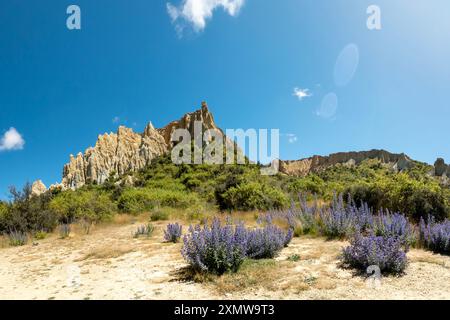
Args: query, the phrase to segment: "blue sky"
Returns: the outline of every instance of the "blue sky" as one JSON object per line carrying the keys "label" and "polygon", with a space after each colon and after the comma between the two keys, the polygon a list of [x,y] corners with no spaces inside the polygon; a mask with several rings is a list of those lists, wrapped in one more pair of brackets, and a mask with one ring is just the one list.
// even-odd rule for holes
{"label": "blue sky", "polygon": [[[207,101],[219,125],[223,128],[279,128],[282,134],[280,154],[282,159],[296,159],[316,154],[377,148],[406,153],[415,159],[432,163],[438,156],[450,160],[450,32],[450,2],[446,0],[415,1],[409,0],[194,0],[198,7],[189,7],[192,1],[170,0],[171,5],[162,0],[59,1],[42,0],[38,1],[0,1],[0,197],[5,197],[8,185],[18,185],[40,178],[48,185],[61,180],[62,168],[71,153],[75,154],[94,144],[98,134],[116,130],[120,123],[141,131],[150,120],[158,127],[198,107],[203,99]],[[81,7],[82,30],[68,30],[66,9],[71,3]],[[381,8],[382,30],[368,30],[366,8],[374,3]]]}

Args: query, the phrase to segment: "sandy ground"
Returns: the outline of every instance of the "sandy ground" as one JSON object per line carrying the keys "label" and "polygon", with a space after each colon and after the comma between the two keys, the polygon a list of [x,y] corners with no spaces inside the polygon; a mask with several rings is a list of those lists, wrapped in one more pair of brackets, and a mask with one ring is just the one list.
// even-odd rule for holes
{"label": "sandy ground", "polygon": [[[0,249],[0,299],[450,299],[450,257],[437,255],[421,250],[413,250],[408,253],[410,263],[403,277],[382,277],[380,283],[341,268],[337,258],[342,248],[347,243],[316,238],[295,238],[288,248],[284,249],[277,259],[275,269],[259,276],[266,280],[237,288],[232,277],[202,283],[187,281],[180,276],[180,272],[186,265],[180,254],[181,244],[167,244],[162,242],[162,230],[166,222],[156,223],[157,230],[151,239],[133,239],[132,234],[137,224],[113,225],[95,228],[90,235],[75,234],[68,239],[58,239],[57,235],[25,246]],[[287,261],[291,255],[299,255],[299,261]],[[228,292],[226,288],[235,288]]]}

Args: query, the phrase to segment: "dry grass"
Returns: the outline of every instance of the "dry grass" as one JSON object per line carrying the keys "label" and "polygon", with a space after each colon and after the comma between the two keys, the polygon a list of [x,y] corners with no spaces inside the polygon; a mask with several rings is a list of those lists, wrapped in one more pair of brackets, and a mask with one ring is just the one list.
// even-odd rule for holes
{"label": "dry grass", "polygon": [[6,248],[10,246],[9,241],[7,237],[3,235],[0,235],[0,248]]}
{"label": "dry grass", "polygon": [[131,252],[134,251],[132,246],[127,246],[121,245],[123,246],[115,247],[106,246],[102,247],[99,247],[92,250],[81,258],[74,260],[77,262],[88,260],[97,260],[114,259]]}
{"label": "dry grass", "polygon": [[445,268],[450,269],[450,264],[447,262],[448,260],[445,256],[437,254],[433,254],[432,252],[419,250],[412,250],[408,255],[411,262],[422,263],[434,264]]}
{"label": "dry grass", "polygon": [[246,260],[237,273],[229,273],[219,276],[194,273],[189,275],[191,280],[202,283],[209,287],[219,295],[236,294],[248,294],[252,292],[264,291],[271,292],[284,292],[287,294],[298,294],[304,291],[312,289],[327,290],[335,289],[337,285],[336,279],[325,271],[321,271],[317,272],[317,276],[303,273],[298,270],[298,263],[286,260],[278,260],[265,259],[261,260]]}

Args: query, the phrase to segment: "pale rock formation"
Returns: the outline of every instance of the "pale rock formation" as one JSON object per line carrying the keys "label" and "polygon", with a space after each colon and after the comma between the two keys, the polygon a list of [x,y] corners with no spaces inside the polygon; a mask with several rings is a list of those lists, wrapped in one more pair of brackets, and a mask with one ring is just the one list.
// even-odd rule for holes
{"label": "pale rock formation", "polygon": [[71,155],[70,162],[64,166],[62,185],[66,188],[76,189],[88,183],[92,183],[103,184],[112,174],[121,176],[128,172],[134,172],[146,166],[156,157],[165,154],[168,149],[163,137],[158,132],[150,122],[142,134],[134,133],[132,129],[121,126],[116,133],[100,135],[95,146],[87,149],[84,154],[79,153],[76,157]]}
{"label": "pale rock formation", "polygon": [[41,180],[37,180],[32,184],[31,191],[31,196],[39,196],[47,191],[47,187],[45,185]]}
{"label": "pale rock formation", "polygon": [[163,136],[166,143],[169,147],[173,147],[173,144],[171,140],[172,135],[176,129],[187,129],[189,132],[192,138],[194,138],[194,134],[195,122],[198,121],[202,122],[203,126],[202,131],[207,130],[217,130],[222,133],[223,133],[221,129],[217,127],[214,121],[213,115],[209,111],[206,102],[202,102],[201,109],[194,112],[185,114],[181,119],[171,122],[163,128],[157,130]]}
{"label": "pale rock formation", "polygon": [[280,172],[288,175],[297,176],[305,176],[311,173],[320,171],[332,166],[339,165],[352,166],[360,164],[363,161],[369,159],[378,159],[383,163],[392,165],[392,168],[399,171],[404,170],[413,166],[413,162],[409,157],[404,154],[395,154],[382,150],[370,150],[372,151],[352,152],[344,152],[332,154],[328,156],[318,156],[316,155],[312,157],[304,159],[291,161],[280,161]]}
{"label": "pale rock formation", "polygon": [[[62,189],[76,189],[81,187],[86,184],[93,183],[102,184],[112,175],[120,177],[127,173],[137,171],[150,164],[153,159],[169,152],[172,147],[171,136],[175,129],[187,129],[194,138],[194,125],[195,121],[201,121],[203,125],[202,131],[210,129],[222,131],[215,125],[213,117],[209,111],[206,103],[203,101],[201,109],[185,115],[179,120],[171,122],[166,126],[160,129],[155,129],[153,125],[149,123],[142,134],[133,132],[132,128],[127,128],[123,126],[119,127],[117,133],[104,134],[99,136],[95,146],[87,149],[84,154],[80,153],[75,156],[71,155],[69,163],[64,166],[63,172]],[[126,183],[132,183],[129,179]]]}

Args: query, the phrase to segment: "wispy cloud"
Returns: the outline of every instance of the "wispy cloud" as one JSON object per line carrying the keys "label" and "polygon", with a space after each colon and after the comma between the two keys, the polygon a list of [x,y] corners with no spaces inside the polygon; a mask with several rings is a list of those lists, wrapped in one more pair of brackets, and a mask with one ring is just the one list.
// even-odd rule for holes
{"label": "wispy cloud", "polygon": [[112,121],[115,125],[116,124],[120,122],[120,117],[116,116],[112,119]]}
{"label": "wispy cloud", "polygon": [[11,127],[9,130],[4,133],[0,140],[0,151],[17,150],[22,150],[25,143],[25,142],[22,136],[15,128]]}
{"label": "wispy cloud", "polygon": [[195,32],[201,32],[206,26],[207,20],[211,19],[213,15],[213,11],[218,8],[223,8],[230,16],[236,16],[244,4],[245,0],[182,0],[181,4],[177,6],[167,2],[167,11],[180,37],[186,25],[191,25]]}
{"label": "wispy cloud", "polygon": [[296,87],[294,89],[293,95],[296,96],[301,102],[304,98],[311,97],[312,95],[309,91],[309,89],[303,89]]}
{"label": "wispy cloud", "polygon": [[292,144],[298,141],[298,138],[296,134],[291,133],[287,133],[285,134],[281,134],[281,136],[285,136],[287,138],[288,142]]}

